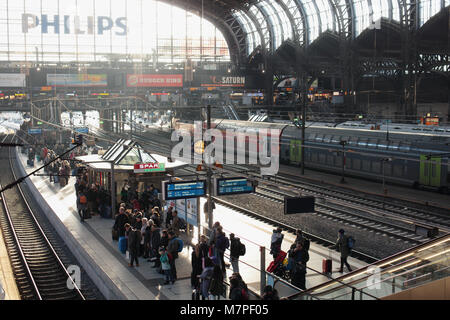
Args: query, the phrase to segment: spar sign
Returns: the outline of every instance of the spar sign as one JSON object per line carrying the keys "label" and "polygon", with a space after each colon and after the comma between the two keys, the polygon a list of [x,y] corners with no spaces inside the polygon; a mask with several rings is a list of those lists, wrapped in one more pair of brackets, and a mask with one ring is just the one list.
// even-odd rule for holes
{"label": "spar sign", "polygon": [[183,75],[179,74],[146,74],[127,74],[127,87],[183,87]]}
{"label": "spar sign", "polygon": [[155,172],[161,172],[165,171],[165,164],[163,163],[147,163],[145,164],[134,164],[134,173],[138,173]]}

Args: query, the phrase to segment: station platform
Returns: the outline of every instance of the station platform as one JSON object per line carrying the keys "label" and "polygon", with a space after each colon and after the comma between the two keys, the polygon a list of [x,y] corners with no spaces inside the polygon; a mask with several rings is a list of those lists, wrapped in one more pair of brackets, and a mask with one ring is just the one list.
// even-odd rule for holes
{"label": "station platform", "polygon": [[[279,173],[291,175],[293,177],[300,177],[307,182],[316,182],[334,186],[351,191],[368,193],[379,197],[383,197],[383,190],[382,183],[370,180],[366,180],[344,176],[346,183],[340,183],[341,179],[341,175],[328,173],[307,169],[305,169],[305,175],[301,175],[301,168],[285,165],[280,165]],[[385,195],[387,203],[390,199],[409,201],[420,205],[431,206],[447,210],[450,210],[450,195],[438,193],[437,191],[416,189],[411,187],[388,184],[386,182],[385,187],[388,193]]]}
{"label": "station platform", "polygon": [[[0,230],[0,285],[2,286],[4,295],[4,300],[21,300],[20,294],[17,287],[11,264],[6,246],[1,229]],[[0,300],[2,294],[0,289]]]}
{"label": "station platform", "polygon": [[[157,300],[190,300],[192,292],[190,283],[192,247],[186,244],[190,240],[186,235],[181,235],[186,245],[176,262],[178,279],[173,285],[163,285],[164,277],[151,267],[151,263],[140,257],[140,267],[129,268],[125,255],[119,252],[117,241],[111,241],[111,229],[114,223],[114,219],[104,219],[98,216],[94,216],[82,224],[76,211],[76,201],[74,185],[75,179],[71,178],[68,184],[62,188],[57,184],[50,183],[49,178],[45,176],[31,176],[25,180],[37,201],[44,209],[49,219],[87,273],[98,287],[106,299]],[[273,227],[263,222],[258,221],[216,203],[214,214],[214,221],[219,221],[223,227],[226,234],[234,233],[246,246],[246,254],[240,258],[240,273],[250,290],[260,293],[261,279],[260,271],[261,265],[261,247],[265,247],[265,269],[273,259],[269,252],[270,243]],[[330,280],[327,276],[320,274],[324,257],[332,256],[334,270],[339,267],[340,259],[339,254],[312,242],[309,253],[308,272],[306,278],[306,287],[310,288]],[[281,296],[292,294],[296,290],[279,281],[276,287]],[[24,171],[29,172],[37,168],[40,163],[36,163],[34,168],[26,167],[26,156],[17,151],[18,159]],[[292,235],[286,233],[281,249],[287,251],[296,238]],[[368,265],[349,256],[349,262],[354,270]],[[340,277],[342,273],[333,273],[333,278]],[[202,221],[205,214],[201,214],[201,226],[207,225]],[[232,269],[227,269],[227,277],[232,274]],[[206,200],[200,199],[200,209]],[[195,227],[193,235],[198,235]],[[197,241],[192,238],[192,244]]]}

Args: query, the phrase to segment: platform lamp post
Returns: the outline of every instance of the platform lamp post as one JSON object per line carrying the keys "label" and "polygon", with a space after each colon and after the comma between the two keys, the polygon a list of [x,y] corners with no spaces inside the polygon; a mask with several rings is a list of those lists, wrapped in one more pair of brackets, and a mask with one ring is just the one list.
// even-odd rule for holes
{"label": "platform lamp post", "polygon": [[[208,203],[207,207],[208,211],[208,226],[209,230],[212,230],[213,225],[212,206],[212,172],[210,164],[205,164],[207,168],[207,173],[208,193]],[[211,129],[211,106],[212,105],[208,104],[206,109],[207,127],[208,130]]]}
{"label": "platform lamp post", "polygon": [[346,161],[345,154],[345,145],[349,144],[348,143],[346,140],[342,140],[341,139],[340,144],[342,147],[342,175],[340,183],[346,183],[345,178],[345,159]]}

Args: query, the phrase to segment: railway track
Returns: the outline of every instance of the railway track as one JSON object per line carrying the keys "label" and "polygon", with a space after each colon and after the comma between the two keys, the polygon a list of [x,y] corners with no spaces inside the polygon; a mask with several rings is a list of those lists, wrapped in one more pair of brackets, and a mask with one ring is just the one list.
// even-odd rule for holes
{"label": "railway track", "polygon": [[[48,227],[44,226],[31,207],[19,184],[1,193],[2,203],[0,210],[0,221],[3,235],[7,247],[16,281],[22,300],[86,300],[86,296],[72,279],[59,253],[61,249],[54,246],[46,235],[44,230]],[[5,170],[0,178],[3,185],[17,179],[13,170],[13,154],[9,148],[0,148],[1,158],[0,163]]]}
{"label": "railway track", "polygon": [[[316,202],[314,215],[315,214],[319,216],[338,221],[345,224],[349,224],[362,229],[386,234],[387,236],[415,244],[420,244],[428,240],[420,235],[415,234],[413,230],[381,220],[368,217],[357,211],[354,208],[330,204],[322,204]],[[262,187],[257,187],[255,194],[280,203],[284,203],[284,193],[283,193]]]}
{"label": "railway track", "polygon": [[301,192],[306,194],[324,198],[333,201],[337,200],[342,203],[353,204],[363,207],[376,214],[380,214],[389,215],[389,218],[401,220],[407,223],[416,222],[425,224],[432,227],[436,227],[445,232],[450,232],[450,219],[448,215],[422,210],[408,206],[386,203],[383,201],[341,190],[331,190],[326,187],[319,186],[315,184],[297,181],[283,174],[278,174],[275,178],[270,177],[269,180],[279,184],[292,187]]}
{"label": "railway track", "polygon": [[[268,182],[281,186],[286,190],[282,192],[262,187],[257,188],[257,195],[282,203],[287,192],[292,192],[293,197],[300,194],[312,195],[325,200],[326,204],[318,202],[315,214],[321,217],[334,220],[367,230],[385,234],[390,237],[410,243],[417,244],[422,243],[428,239],[416,234],[411,226],[418,223],[431,227],[436,227],[445,232],[450,232],[450,224],[448,219],[443,215],[413,208],[394,204],[387,204],[382,201],[353,194],[347,191],[335,190],[309,183],[297,181],[282,174],[273,177],[269,177]],[[163,152],[170,152],[169,148],[158,141],[150,141],[139,135],[132,135],[150,148],[157,148]],[[237,174],[250,169],[245,166],[225,166],[229,172],[235,170]],[[187,172],[198,173],[191,167]],[[240,210],[239,206],[234,206],[234,210]],[[259,219],[260,215],[252,215]],[[390,220],[397,222],[388,222]]]}

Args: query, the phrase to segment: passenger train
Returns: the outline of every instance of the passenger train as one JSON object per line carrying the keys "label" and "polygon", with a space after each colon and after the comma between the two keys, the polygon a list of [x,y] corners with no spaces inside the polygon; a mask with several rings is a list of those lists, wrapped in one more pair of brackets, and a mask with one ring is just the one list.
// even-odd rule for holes
{"label": "passenger train", "polygon": [[[417,187],[431,188],[443,193],[448,193],[450,186],[450,172],[448,167],[450,154],[450,127],[400,124],[393,123],[377,125],[360,122],[350,121],[337,124],[333,123],[307,122],[305,132],[305,167],[340,174],[342,170],[342,160],[345,166],[345,174],[361,178],[381,181],[384,177],[387,182]],[[275,123],[228,120],[213,120],[211,127],[224,131],[225,139],[231,131],[238,131],[233,137],[240,134],[245,135],[246,144],[263,143],[262,141],[253,141],[249,133],[257,133],[262,129],[279,129],[280,146],[278,150],[281,163],[293,166],[300,166],[302,137],[301,129],[289,122],[279,122]],[[180,123],[175,128],[189,129],[192,124]]]}

